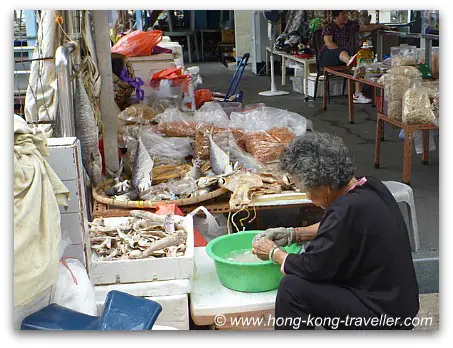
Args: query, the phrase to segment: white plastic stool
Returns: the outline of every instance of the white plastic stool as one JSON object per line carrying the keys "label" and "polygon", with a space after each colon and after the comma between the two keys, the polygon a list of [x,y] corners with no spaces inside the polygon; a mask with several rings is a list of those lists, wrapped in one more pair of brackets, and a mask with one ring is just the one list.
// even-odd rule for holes
{"label": "white plastic stool", "polygon": [[402,202],[407,205],[409,222],[409,232],[412,237],[414,244],[413,251],[418,251],[420,248],[420,244],[419,237],[417,220],[416,215],[415,205],[412,188],[404,183],[393,181],[384,181],[384,183],[395,198],[396,202],[400,203]]}

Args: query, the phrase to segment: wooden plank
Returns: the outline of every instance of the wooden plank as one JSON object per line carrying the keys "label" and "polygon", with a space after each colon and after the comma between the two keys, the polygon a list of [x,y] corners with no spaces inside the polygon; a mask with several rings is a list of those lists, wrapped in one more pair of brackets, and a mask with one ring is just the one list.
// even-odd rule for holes
{"label": "wooden plank", "polygon": [[101,83],[100,103],[101,117],[104,128],[103,140],[104,148],[105,164],[108,169],[113,172],[118,171],[119,167],[117,135],[117,124],[116,120],[119,110],[114,99],[114,91],[113,87],[110,42],[108,20],[108,11],[93,10],[93,16],[95,45],[97,61],[103,63],[98,66],[101,77],[102,85]]}

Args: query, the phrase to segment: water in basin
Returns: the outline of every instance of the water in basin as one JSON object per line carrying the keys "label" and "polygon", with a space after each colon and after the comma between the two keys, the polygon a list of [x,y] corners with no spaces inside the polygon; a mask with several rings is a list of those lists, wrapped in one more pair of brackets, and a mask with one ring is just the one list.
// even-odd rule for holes
{"label": "water in basin", "polygon": [[222,257],[226,259],[226,260],[246,263],[259,262],[264,262],[264,261],[260,259],[254,254],[253,254],[251,249],[238,249],[240,250],[236,250],[229,252]]}

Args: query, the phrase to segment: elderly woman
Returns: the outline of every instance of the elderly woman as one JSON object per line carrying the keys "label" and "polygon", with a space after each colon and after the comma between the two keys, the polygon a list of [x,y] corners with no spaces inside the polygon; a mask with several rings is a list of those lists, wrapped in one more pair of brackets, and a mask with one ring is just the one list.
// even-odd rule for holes
{"label": "elderly woman", "polygon": [[[296,138],[282,154],[280,167],[292,175],[298,186],[303,187],[313,203],[326,211],[320,223],[309,227],[268,229],[256,236],[253,245],[253,252],[263,260],[269,259],[281,265],[281,271],[285,274],[278,291],[275,308],[276,324],[275,329],[313,329],[316,324],[326,328],[363,329],[411,329],[410,318],[415,317],[419,310],[418,287],[412,260],[409,240],[405,222],[398,206],[392,195],[383,183],[373,177],[354,177],[355,166],[343,141],[338,137],[322,133],[308,132]],[[310,241],[305,251],[299,254],[287,254],[281,247],[294,243],[300,243]]]}

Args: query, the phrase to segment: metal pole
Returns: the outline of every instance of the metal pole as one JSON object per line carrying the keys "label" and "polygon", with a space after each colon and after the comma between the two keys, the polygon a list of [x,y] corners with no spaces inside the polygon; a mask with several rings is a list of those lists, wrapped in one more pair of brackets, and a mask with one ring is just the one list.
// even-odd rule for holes
{"label": "metal pole", "polygon": [[75,51],[75,46],[71,43],[66,43],[66,44],[57,48],[55,56],[55,60],[57,76],[58,109],[59,118],[57,134],[62,137],[75,137],[74,114],[74,107],[71,83],[70,81],[71,73],[71,61],[70,63],[69,55]]}
{"label": "metal pole", "polygon": [[101,85],[100,102],[101,117],[103,125],[103,137],[105,164],[109,171],[114,172],[118,172],[119,167],[117,135],[117,124],[116,120],[119,110],[114,99],[114,91],[113,87],[110,42],[108,20],[108,11],[95,10],[92,12],[94,27],[95,45],[98,62],[102,62],[99,66],[99,71],[102,83]]}

